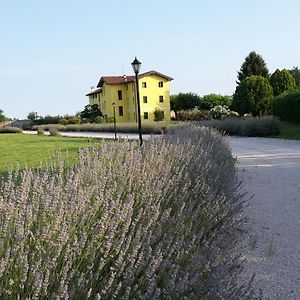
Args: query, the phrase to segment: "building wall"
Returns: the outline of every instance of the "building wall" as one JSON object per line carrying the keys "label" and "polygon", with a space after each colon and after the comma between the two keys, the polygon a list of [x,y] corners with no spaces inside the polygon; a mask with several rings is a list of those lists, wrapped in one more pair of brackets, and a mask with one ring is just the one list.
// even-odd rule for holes
{"label": "building wall", "polygon": [[[107,85],[105,82],[102,87],[102,93],[99,93],[97,99],[93,99],[91,94],[89,97],[89,102],[91,105],[97,103],[99,105],[101,112],[109,117],[113,117],[113,108],[112,103],[115,103],[116,115],[116,122],[137,122],[137,112],[136,93],[135,82],[130,82],[126,84]],[[146,76],[139,79],[140,102],[141,108],[141,116],[142,122],[147,123],[154,121],[154,111],[158,109],[164,111],[165,120],[170,120],[170,85],[168,80],[162,77],[155,75],[149,75],[151,76]],[[148,119],[144,119],[144,113],[148,113]],[[122,93],[122,99],[119,99],[119,93]],[[144,103],[144,97],[147,97],[147,103]],[[120,110],[123,110],[123,116],[120,116]],[[163,87],[159,87],[159,82],[162,82]],[[162,96],[163,102],[159,101]]]}

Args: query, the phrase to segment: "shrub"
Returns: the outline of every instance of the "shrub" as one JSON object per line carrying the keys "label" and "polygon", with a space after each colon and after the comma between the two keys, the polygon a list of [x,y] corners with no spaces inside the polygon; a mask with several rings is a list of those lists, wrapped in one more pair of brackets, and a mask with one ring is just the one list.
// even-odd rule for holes
{"label": "shrub", "polygon": [[246,299],[252,295],[244,287],[236,285],[236,278],[241,269],[236,246],[240,241],[242,221],[240,214],[242,197],[239,191],[234,161],[226,141],[214,131],[192,127],[175,131],[161,139],[145,143],[142,150],[133,143],[115,143],[103,142],[99,149],[85,149],[80,151],[80,163],[73,167],[64,167],[64,162],[44,170],[28,170],[10,175],[0,188],[1,213],[0,217],[1,233],[0,237],[1,251],[0,297],[15,299],[36,298],[89,299],[224,299]]}
{"label": "shrub", "polygon": [[157,108],[154,112],[154,121],[156,122],[165,120],[164,119],[164,112],[158,109]]}
{"label": "shrub", "polygon": [[[44,130],[50,131],[51,128],[56,128],[58,131],[65,132],[114,132],[114,125],[111,123],[96,124],[84,123],[86,124],[70,125],[65,126],[61,125],[41,125]],[[142,132],[145,134],[161,134],[167,130],[166,124],[161,123],[159,124],[142,124]],[[127,133],[138,133],[138,125],[135,123],[118,123],[117,128],[118,132]],[[35,125],[33,128],[36,129]]]}
{"label": "shrub", "polygon": [[57,127],[51,127],[49,130],[50,136],[59,136],[60,135],[59,131]]}
{"label": "shrub", "polygon": [[277,116],[282,120],[298,123],[300,123],[300,91],[297,91],[293,92],[288,92],[281,95],[275,98],[274,97],[273,106],[273,114]]}
{"label": "shrub", "polygon": [[2,127],[4,128],[0,128],[0,134],[3,133],[22,133],[22,130],[20,128],[14,127]]}
{"label": "shrub", "polygon": [[176,112],[176,120],[183,121],[194,121],[207,120],[211,119],[211,114],[210,112],[206,110],[201,110],[196,109],[192,110],[183,110]]}
{"label": "shrub", "polygon": [[112,123],[114,122],[114,118],[113,117],[101,116],[97,116],[94,121],[95,121],[96,124],[108,123]]}
{"label": "shrub", "polygon": [[43,127],[39,126],[37,128],[37,134],[40,135],[44,135],[45,132]]}
{"label": "shrub", "polygon": [[201,122],[201,126],[202,125],[216,129],[224,134],[232,135],[245,136],[251,136],[249,137],[256,136],[261,137],[278,135],[280,128],[278,119],[270,116],[265,116],[267,117],[255,118],[240,119],[234,118],[229,118],[221,120],[214,120],[205,122]]}

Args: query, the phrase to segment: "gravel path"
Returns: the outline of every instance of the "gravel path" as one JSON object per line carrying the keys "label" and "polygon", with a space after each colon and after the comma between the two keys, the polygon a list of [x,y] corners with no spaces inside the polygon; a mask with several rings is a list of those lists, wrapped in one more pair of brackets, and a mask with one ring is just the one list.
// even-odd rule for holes
{"label": "gravel path", "polygon": [[253,285],[256,289],[261,291],[264,299],[300,299],[300,141],[292,141],[258,138],[235,138],[230,138],[233,154],[238,157],[239,174],[245,188],[253,197],[244,211],[249,219],[248,225],[249,233],[247,242],[243,250],[243,255],[245,259],[245,269],[243,275],[247,278],[256,273]]}

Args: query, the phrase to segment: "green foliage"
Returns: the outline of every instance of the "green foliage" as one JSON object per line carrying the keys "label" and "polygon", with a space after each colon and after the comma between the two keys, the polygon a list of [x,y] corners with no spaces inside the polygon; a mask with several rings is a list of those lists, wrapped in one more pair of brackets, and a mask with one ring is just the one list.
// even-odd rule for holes
{"label": "green foliage", "polygon": [[113,123],[114,122],[114,118],[113,117],[101,116],[97,116],[94,121],[97,124],[109,123]]}
{"label": "green foliage", "polygon": [[58,115],[56,116],[47,115],[44,117],[41,116],[37,119],[35,119],[35,124],[39,125],[48,124],[59,124],[59,120],[60,121],[62,117]]}
{"label": "green foliage", "polygon": [[5,115],[3,114],[3,110],[0,109],[0,122],[4,122],[6,119]]}
{"label": "green foliage", "polygon": [[5,133],[20,133],[23,131],[19,128],[15,127],[2,127],[4,128],[0,128],[0,134]]}
{"label": "green foliage", "polygon": [[241,81],[240,85],[236,89],[233,100],[233,109],[241,115],[248,113],[252,113],[253,116],[260,116],[266,114],[270,111],[271,106],[271,102],[273,95],[272,88],[267,78],[259,76],[252,75]]}
{"label": "green foliage", "polygon": [[218,105],[231,107],[232,105],[232,97],[228,96],[218,95],[220,94],[216,94],[210,93],[212,94],[204,95],[200,100],[199,105],[201,109],[205,109],[209,110]]}
{"label": "green foliage", "polygon": [[176,112],[180,110],[186,110],[195,108],[195,106],[198,106],[200,102],[200,98],[197,94],[193,93],[189,92],[191,93],[180,93],[176,95],[171,95],[170,100],[171,111],[172,110],[174,110]]}
{"label": "green foliage", "polygon": [[37,118],[37,113],[35,112],[29,112],[27,116],[27,119],[33,121],[35,121]]}
{"label": "green foliage", "polygon": [[181,121],[195,121],[206,120],[210,120],[211,118],[211,113],[207,110],[201,110],[196,109],[192,110],[181,110],[176,112],[176,120]]}
{"label": "green foliage", "polygon": [[277,116],[282,120],[298,123],[300,123],[300,91],[295,91],[293,92],[288,92],[284,93],[279,96],[275,97],[274,101],[273,102],[273,114]]}
{"label": "green foliage", "polygon": [[81,118],[87,119],[91,119],[89,120],[94,121],[97,116],[102,116],[102,112],[100,110],[99,106],[96,104],[92,104],[94,105],[86,105],[84,109],[80,114]]}
{"label": "green foliage", "polygon": [[76,116],[64,115],[64,117],[63,118],[59,120],[59,124],[65,125],[72,124],[81,124],[82,120],[80,116]]}
{"label": "green foliage", "polygon": [[292,68],[294,69],[289,70],[290,74],[292,75],[295,80],[296,84],[297,87],[300,88],[300,69],[297,67]]}
{"label": "green foliage", "polygon": [[208,127],[213,128],[225,134],[232,135],[244,136],[248,136],[255,137],[253,136],[261,137],[278,135],[280,131],[280,124],[277,118],[266,116],[267,117],[242,119],[240,118],[228,118],[221,120],[217,120],[205,121],[201,122],[201,124]]}
{"label": "green foliage", "polygon": [[288,90],[295,90],[296,88],[296,84],[295,80],[288,70],[285,69],[281,70],[278,69],[271,75],[270,79],[270,83],[273,89],[273,92],[274,96],[278,96],[284,92]]}
{"label": "green foliage", "polygon": [[243,80],[248,77],[253,75],[260,76],[268,78],[269,76],[269,72],[265,62],[262,57],[255,52],[253,51],[249,53],[249,54],[245,59],[245,60],[241,67],[240,71],[238,71],[238,84]]}
{"label": "green foliage", "polygon": [[160,110],[159,111],[158,109],[154,111],[154,120],[155,122],[162,121],[163,121],[164,117],[164,112]]}

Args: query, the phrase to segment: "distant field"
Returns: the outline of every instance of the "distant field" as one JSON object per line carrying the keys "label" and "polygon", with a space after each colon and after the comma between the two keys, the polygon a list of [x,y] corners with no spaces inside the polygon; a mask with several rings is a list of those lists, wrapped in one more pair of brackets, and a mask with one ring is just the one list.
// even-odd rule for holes
{"label": "distant field", "polygon": [[14,169],[19,162],[20,168],[25,168],[26,166],[37,167],[40,162],[47,162],[51,156],[55,153],[56,150],[60,150],[64,155],[68,152],[72,160],[78,158],[78,148],[98,144],[99,140],[87,138],[52,137],[48,136],[29,135],[23,134],[0,134],[0,173],[5,173],[11,165]]}

